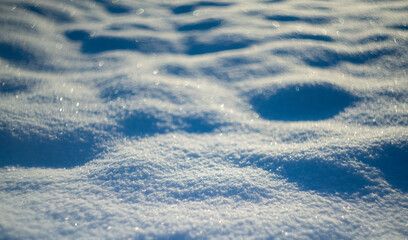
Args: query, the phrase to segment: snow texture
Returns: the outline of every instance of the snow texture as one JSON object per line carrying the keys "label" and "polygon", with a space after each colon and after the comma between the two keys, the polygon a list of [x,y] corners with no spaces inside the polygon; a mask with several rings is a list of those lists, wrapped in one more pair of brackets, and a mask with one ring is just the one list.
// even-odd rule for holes
{"label": "snow texture", "polygon": [[0,8],[0,239],[408,239],[408,38],[407,1],[353,0],[336,1],[298,0],[218,1],[60,0],[1,0]]}

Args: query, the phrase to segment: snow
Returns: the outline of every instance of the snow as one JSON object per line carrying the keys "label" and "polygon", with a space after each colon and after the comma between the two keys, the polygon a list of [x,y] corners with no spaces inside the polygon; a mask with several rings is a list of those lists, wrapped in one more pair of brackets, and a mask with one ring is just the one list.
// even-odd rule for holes
{"label": "snow", "polygon": [[0,8],[0,239],[404,239],[408,238],[408,86],[407,77],[408,37],[406,17],[408,5],[405,1],[377,1],[361,0],[327,1],[272,0],[266,1],[172,1],[44,0],[38,1],[2,0]]}

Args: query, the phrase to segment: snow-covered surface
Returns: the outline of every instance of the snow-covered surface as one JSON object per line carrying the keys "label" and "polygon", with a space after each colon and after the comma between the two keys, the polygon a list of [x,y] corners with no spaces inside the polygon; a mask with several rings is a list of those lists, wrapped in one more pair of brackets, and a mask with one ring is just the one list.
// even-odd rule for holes
{"label": "snow-covered surface", "polygon": [[406,239],[408,235],[408,81],[407,77],[408,63],[408,3],[404,1],[345,0],[341,1],[264,0],[254,1],[177,1],[43,0],[39,1],[1,0],[0,8],[0,239],[328,239]]}

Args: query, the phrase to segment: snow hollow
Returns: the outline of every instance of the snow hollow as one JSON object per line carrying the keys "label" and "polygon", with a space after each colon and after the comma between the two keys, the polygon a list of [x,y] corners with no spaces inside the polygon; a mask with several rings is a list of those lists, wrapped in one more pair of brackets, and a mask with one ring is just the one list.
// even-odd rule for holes
{"label": "snow hollow", "polygon": [[408,30],[407,23],[408,3],[404,1],[347,0],[341,1],[298,0],[216,1],[63,0],[53,1],[1,0],[0,9],[0,239],[408,239]]}

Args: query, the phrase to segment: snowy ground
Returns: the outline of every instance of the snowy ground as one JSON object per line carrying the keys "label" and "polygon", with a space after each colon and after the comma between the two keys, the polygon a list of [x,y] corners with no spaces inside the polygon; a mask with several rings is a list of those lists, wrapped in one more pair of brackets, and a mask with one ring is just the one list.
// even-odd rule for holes
{"label": "snowy ground", "polygon": [[180,1],[40,0],[1,0],[0,8],[0,239],[361,239],[407,239],[408,235],[408,3],[403,0],[386,1],[364,0],[324,1],[279,0],[239,1]]}

